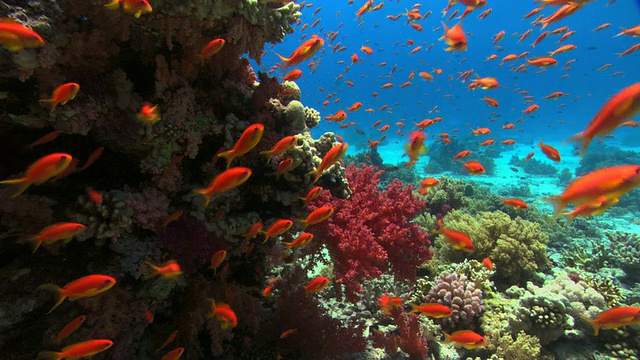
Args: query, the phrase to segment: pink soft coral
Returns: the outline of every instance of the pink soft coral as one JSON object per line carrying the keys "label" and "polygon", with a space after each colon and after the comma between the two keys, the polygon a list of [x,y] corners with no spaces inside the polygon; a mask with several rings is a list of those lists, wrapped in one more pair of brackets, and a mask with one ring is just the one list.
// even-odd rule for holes
{"label": "pink soft coral", "polygon": [[334,263],[335,283],[345,285],[345,295],[351,300],[357,299],[356,293],[364,292],[361,284],[362,278],[377,278],[385,271],[390,270],[400,278],[415,280],[417,266],[430,259],[433,255],[429,248],[428,234],[419,229],[418,225],[410,222],[417,214],[425,208],[425,203],[412,194],[412,185],[405,186],[396,178],[383,192],[378,189],[379,178],[383,172],[372,166],[363,166],[359,168],[352,164],[346,170],[346,177],[352,192],[350,199],[338,199],[325,192],[309,206],[310,210],[326,205],[334,206],[335,212],[329,219],[311,228],[319,243],[326,244]]}

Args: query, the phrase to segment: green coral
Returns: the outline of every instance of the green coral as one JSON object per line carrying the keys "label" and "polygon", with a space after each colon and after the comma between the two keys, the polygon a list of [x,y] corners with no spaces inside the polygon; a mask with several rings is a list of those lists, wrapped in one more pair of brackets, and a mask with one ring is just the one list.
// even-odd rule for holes
{"label": "green coral", "polygon": [[597,276],[588,276],[584,278],[584,282],[603,296],[608,307],[613,307],[622,305],[622,300],[624,300],[624,296],[620,287],[615,284],[611,279],[596,275]]}
{"label": "green coral", "polygon": [[540,356],[542,347],[538,338],[532,335],[527,334],[523,331],[521,331],[514,337],[510,334],[505,334],[498,338],[496,351],[495,355],[500,359],[521,360],[538,359]]}
{"label": "green coral", "polygon": [[462,211],[455,210],[444,216],[444,224],[446,228],[459,231],[469,236],[475,247],[475,251],[471,253],[464,253],[455,249],[440,236],[436,242],[436,246],[439,247],[438,255],[442,261],[460,262],[464,257],[481,261],[488,256],[494,263],[496,270],[494,281],[499,285],[523,284],[532,278],[535,273],[549,268],[550,264],[546,251],[546,245],[549,239],[547,235],[539,229],[541,225],[524,220],[519,217],[512,219],[506,214],[500,211],[480,213],[475,217]]}

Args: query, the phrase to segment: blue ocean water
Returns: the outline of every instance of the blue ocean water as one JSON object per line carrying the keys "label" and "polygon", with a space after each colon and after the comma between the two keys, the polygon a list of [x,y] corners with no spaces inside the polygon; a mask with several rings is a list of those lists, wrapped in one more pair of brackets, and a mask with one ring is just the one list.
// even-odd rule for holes
{"label": "blue ocean water", "polygon": [[[468,134],[471,128],[489,126],[493,129],[496,142],[510,137],[522,142],[540,140],[558,142],[582,130],[609,97],[640,79],[639,52],[622,57],[617,55],[637,43],[639,39],[626,36],[613,37],[624,28],[635,26],[640,18],[640,4],[636,1],[614,1],[602,0],[590,2],[576,13],[547,27],[550,31],[565,25],[576,33],[559,44],[560,35],[550,35],[533,48],[532,43],[542,33],[541,26],[534,27],[531,22],[539,15],[550,16],[558,7],[548,6],[540,13],[527,19],[522,17],[537,6],[534,1],[488,1],[488,5],[474,11],[461,21],[456,19],[464,8],[461,4],[453,7],[446,16],[441,15],[447,1],[424,1],[419,8],[421,15],[431,11],[431,15],[416,22],[424,28],[419,32],[408,25],[406,15],[394,21],[386,16],[404,14],[415,2],[401,1],[386,1],[380,10],[367,12],[359,20],[355,14],[364,1],[356,1],[349,5],[346,0],[315,2],[312,7],[303,7],[301,21],[294,34],[288,35],[283,43],[269,49],[263,59],[264,69],[279,62],[275,52],[288,56],[304,39],[315,33],[327,40],[324,48],[311,60],[315,65],[314,75],[306,62],[299,65],[304,74],[297,82],[302,91],[302,102],[316,108],[325,116],[344,110],[357,101],[364,103],[358,112],[349,112],[345,123],[354,122],[353,126],[340,129],[337,124],[324,121],[313,132],[316,136],[326,131],[335,131],[360,149],[367,145],[367,139],[376,140],[381,136],[371,125],[378,120],[392,127],[387,133],[387,143],[398,144],[398,152],[402,153],[409,131],[397,135],[396,121],[403,121],[408,127],[426,118],[442,117],[443,121],[427,129],[432,140],[441,132]],[[460,22],[468,37],[468,50],[464,52],[445,52],[445,42],[437,40],[443,35],[442,22],[450,26]],[[514,68],[529,58],[547,55],[562,44],[574,44],[578,48],[555,56],[559,64],[543,71],[529,66],[526,72],[513,72]],[[460,73],[471,69],[481,77],[494,76],[500,83],[500,89],[486,91],[466,89],[469,83],[457,80]],[[521,93],[525,89],[540,109],[526,116],[522,111],[528,106]],[[519,118],[525,121],[518,124],[519,132],[507,134],[499,132],[499,125],[516,122]],[[526,51],[530,53],[523,58],[498,67],[501,58],[511,53],[518,54]],[[441,69],[443,73],[430,82],[420,79],[417,72]],[[569,95],[555,100],[546,100],[542,98],[555,91],[561,91]],[[499,108],[488,107],[482,99],[486,95],[499,101]],[[492,37],[503,29],[505,37],[494,47]],[[399,88],[413,71],[416,75],[407,88]],[[375,53],[368,55],[359,50],[362,45],[370,46]],[[637,129],[625,128],[615,134],[637,133]],[[491,7],[491,13],[484,19],[478,19],[479,14]],[[522,43],[517,39],[528,30],[533,31]],[[347,49],[341,52],[331,50],[338,43]],[[597,31],[593,29],[605,23],[611,23],[610,27]],[[394,84],[393,88],[381,89],[382,84],[390,82]],[[446,19],[455,9],[460,13],[451,20]],[[351,55],[358,54],[359,62],[351,64]],[[423,49],[411,55],[410,51],[420,44]],[[485,61],[490,54],[497,54],[497,60]],[[329,35],[338,31],[335,41],[329,42]],[[378,111],[384,105],[389,105],[390,111]],[[595,70],[606,64],[611,64],[606,70]],[[346,80],[354,82],[353,88],[346,84]],[[376,112],[364,112],[369,107]],[[416,43],[408,46],[410,38]],[[565,68],[569,60],[575,61]],[[318,25],[310,27],[318,19]]]}

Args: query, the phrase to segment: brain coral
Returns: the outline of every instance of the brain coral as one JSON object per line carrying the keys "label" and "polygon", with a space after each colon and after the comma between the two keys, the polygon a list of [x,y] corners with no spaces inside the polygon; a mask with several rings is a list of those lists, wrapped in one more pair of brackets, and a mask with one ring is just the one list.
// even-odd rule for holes
{"label": "brain coral", "polygon": [[458,262],[466,258],[481,260],[488,256],[495,265],[496,273],[493,279],[498,287],[514,284],[524,284],[537,272],[549,267],[550,263],[546,253],[546,247],[549,237],[541,231],[539,224],[527,221],[519,217],[512,219],[506,214],[500,211],[490,212],[482,212],[475,217],[458,210],[454,210],[445,216],[443,221],[446,228],[462,232],[469,236],[475,247],[475,251],[471,253],[464,253],[454,249],[440,237],[438,255],[442,261]]}

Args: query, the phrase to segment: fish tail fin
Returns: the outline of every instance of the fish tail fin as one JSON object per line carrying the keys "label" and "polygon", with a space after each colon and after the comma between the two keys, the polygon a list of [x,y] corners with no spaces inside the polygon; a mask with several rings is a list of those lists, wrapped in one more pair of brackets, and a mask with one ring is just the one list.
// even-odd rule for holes
{"label": "fish tail fin", "polygon": [[26,177],[22,177],[24,178],[12,179],[8,180],[0,181],[0,184],[4,184],[17,185],[17,192],[12,195],[11,198],[14,198],[18,196],[28,188],[31,184],[27,179]]}
{"label": "fish tail fin", "polygon": [[268,165],[270,163],[273,156],[269,150],[267,150],[260,152],[261,155],[265,155],[267,156],[267,160],[266,164]]}
{"label": "fish tail fin", "polygon": [[225,158],[227,162],[227,164],[226,168],[229,169],[231,162],[234,160],[235,156],[233,149],[219,153],[218,156],[218,158]]}
{"label": "fish tail fin", "polygon": [[197,190],[193,190],[193,193],[197,195],[201,195],[205,198],[205,202],[203,208],[206,208],[210,202],[212,195],[211,193],[206,190],[208,189],[195,189]]}
{"label": "fish tail fin", "polygon": [[51,104],[51,112],[54,112],[56,107],[58,103],[55,99],[43,99],[38,101]]}
{"label": "fish tail fin", "polygon": [[584,316],[581,316],[582,319],[587,322],[593,327],[594,331],[594,336],[598,336],[601,325],[594,320],[592,320]]}
{"label": "fish tail fin", "polygon": [[322,175],[317,168],[307,173],[307,175],[312,175],[314,178],[312,182],[312,184],[316,183]]}
{"label": "fish tail fin", "polygon": [[580,145],[580,149],[579,153],[582,157],[585,155],[587,148],[592,140],[593,139],[588,137],[583,133],[585,132],[581,132],[574,135],[567,139],[567,141],[577,143]]}
{"label": "fish tail fin", "polygon": [[568,227],[570,226],[573,221],[574,221],[577,216],[578,215],[572,214],[569,212],[566,213],[562,213],[561,215],[566,216],[568,220],[565,226]]}
{"label": "fish tail fin", "polygon": [[446,32],[449,31],[450,28],[443,22],[445,21],[441,21],[441,23],[445,32],[445,35],[442,36],[438,39],[441,40],[445,39],[446,35]]}
{"label": "fish tail fin", "polygon": [[554,197],[550,197],[542,199],[542,200],[547,202],[551,204],[553,206],[554,210],[553,216],[549,219],[549,221],[553,221],[558,218],[561,214],[561,212],[568,204],[567,200],[563,200],[560,196],[552,196]]}
{"label": "fish tail fin", "polygon": [[52,293],[57,296],[57,299],[55,304],[54,305],[47,313],[48,314],[50,313],[60,305],[67,297],[64,293],[63,289],[54,284],[45,284],[40,286],[35,290],[43,290],[48,291]]}
{"label": "fish tail fin", "polygon": [[27,241],[33,248],[32,253],[35,253],[42,243],[42,240],[39,239],[38,236],[32,236],[28,238],[27,237]]}
{"label": "fish tail fin", "polygon": [[118,9],[120,5],[120,0],[111,0],[109,3],[104,5],[105,7],[106,8],[110,10],[118,10]]}
{"label": "fish tail fin", "polygon": [[444,331],[443,332],[443,333],[445,337],[444,344],[452,342],[451,337],[451,335]]}
{"label": "fish tail fin", "polygon": [[38,354],[38,355],[36,360],[57,360],[62,359],[60,353],[52,351],[43,351]]}
{"label": "fish tail fin", "polygon": [[411,314],[419,312],[418,307],[419,306],[413,303],[411,303],[412,310],[407,313],[410,314]]}

